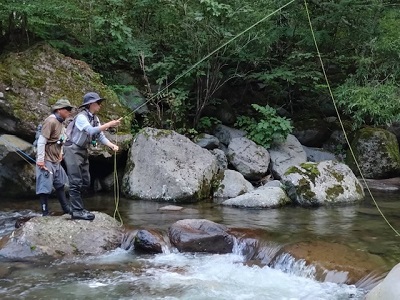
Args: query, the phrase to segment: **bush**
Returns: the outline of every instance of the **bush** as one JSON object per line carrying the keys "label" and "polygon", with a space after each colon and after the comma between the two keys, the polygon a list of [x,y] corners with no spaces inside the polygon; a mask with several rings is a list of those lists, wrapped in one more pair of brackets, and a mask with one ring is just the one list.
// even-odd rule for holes
{"label": "bush", "polygon": [[349,82],[336,89],[336,98],[338,106],[342,109],[344,113],[352,119],[353,125],[353,129],[359,128],[363,125],[371,125],[375,126],[384,125],[400,119],[400,105],[399,88],[393,84],[389,83],[381,84],[369,84],[362,86]]}
{"label": "bush", "polygon": [[259,117],[256,119],[252,117],[244,116],[240,116],[235,124],[237,126],[243,130],[247,131],[247,137],[256,143],[268,149],[273,142],[277,142],[282,141],[286,139],[288,134],[292,132],[293,127],[291,125],[290,121],[284,117],[280,117],[277,113],[275,109],[267,105],[265,106],[260,106],[256,104],[252,104],[252,106],[258,113]]}

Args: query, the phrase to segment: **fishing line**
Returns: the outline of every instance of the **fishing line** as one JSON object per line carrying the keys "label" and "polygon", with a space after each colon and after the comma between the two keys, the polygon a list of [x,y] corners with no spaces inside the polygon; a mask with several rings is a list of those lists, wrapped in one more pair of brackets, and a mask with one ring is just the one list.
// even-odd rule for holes
{"label": "fishing line", "polygon": [[[120,219],[121,227],[123,224],[123,220],[121,215],[119,211],[119,203],[120,199],[119,184],[117,166],[117,154],[115,150],[114,152],[114,168],[113,172],[114,186],[114,199],[115,207],[113,217],[117,220],[116,216],[118,215],[119,221]],[[115,144],[117,144],[117,138],[118,128],[117,130],[115,140]]]}
{"label": "fishing line", "polygon": [[188,69],[173,80],[161,90],[152,96],[147,100],[131,112],[123,117],[124,118],[129,117],[145,105],[150,101],[162,94],[172,85],[199,65],[221,49],[229,44],[245,33],[275,14],[291,4],[297,0],[292,0],[282,6],[261,19],[253,24],[230,39],[226,42],[221,45],[194,64]]}
{"label": "fishing line", "polygon": [[382,217],[391,229],[395,232],[397,236],[400,236],[399,232],[394,228],[385,216],[381,210],[371,191],[369,187],[358,163],[350,143],[347,135],[336,103],[325,69],[319,49],[315,36],[308,8],[307,2],[308,1],[304,0],[305,8],[310,28],[314,43],[317,53],[321,66],[324,77],[335,109],[341,127],[344,134],[345,139],[357,168],[369,194],[371,197],[378,211]]}
{"label": "fishing line", "polygon": [[[32,165],[35,164],[36,164],[36,160],[35,160],[30,156],[29,155],[6,139],[1,135],[0,134],[0,139],[2,139],[5,143],[7,145],[14,149],[15,149],[15,153],[19,156],[25,161]],[[32,161],[33,163],[30,162]]]}
{"label": "fishing line", "polygon": [[[245,33],[275,14],[291,4],[297,0],[292,0],[280,7],[242,31],[205,56],[197,62],[184,72],[178,76],[162,89],[158,92],[152,96],[143,103],[122,118],[126,118],[130,116],[149,102],[168,89],[172,85],[187,74],[194,69],[199,65],[221,49],[229,44]],[[117,213],[122,223],[122,219],[119,213],[118,207],[119,201],[119,193],[118,180],[116,164],[116,153],[114,153],[114,198],[116,206],[114,213],[114,219]]]}

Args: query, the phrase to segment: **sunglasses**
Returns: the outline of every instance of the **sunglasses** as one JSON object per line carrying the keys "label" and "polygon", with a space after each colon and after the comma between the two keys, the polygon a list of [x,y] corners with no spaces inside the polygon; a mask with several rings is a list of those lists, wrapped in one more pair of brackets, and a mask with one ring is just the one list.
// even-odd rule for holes
{"label": "sunglasses", "polygon": [[69,112],[71,112],[73,108],[71,107],[67,107],[63,108],[65,109]]}

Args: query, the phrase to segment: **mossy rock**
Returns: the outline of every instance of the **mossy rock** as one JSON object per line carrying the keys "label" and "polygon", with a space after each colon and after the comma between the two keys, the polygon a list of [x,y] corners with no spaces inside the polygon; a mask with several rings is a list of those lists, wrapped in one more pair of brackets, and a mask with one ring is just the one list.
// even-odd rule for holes
{"label": "mossy rock", "polygon": [[[388,130],[377,128],[368,127],[357,131],[351,143],[351,149],[348,150],[346,158],[346,162],[355,174],[359,176],[361,172],[365,178],[378,179],[384,179],[398,176],[400,173],[400,155],[398,142],[396,136]],[[357,163],[355,161],[352,154],[353,153]],[[357,164],[360,168],[357,167]]]}
{"label": "mossy rock", "polygon": [[5,121],[0,124],[0,128],[21,137],[33,137],[36,127],[51,111],[51,107],[60,97],[66,97],[74,106],[81,106],[84,93],[91,91],[95,91],[107,99],[99,113],[100,120],[104,122],[121,117],[125,117],[119,129],[120,134],[130,132],[132,116],[131,112],[119,102],[117,95],[103,83],[100,75],[92,70],[89,65],[84,62],[70,58],[59,53],[53,48],[44,43],[39,43],[23,52],[3,54],[0,58],[0,90],[4,95],[5,101],[0,101],[0,117]]}

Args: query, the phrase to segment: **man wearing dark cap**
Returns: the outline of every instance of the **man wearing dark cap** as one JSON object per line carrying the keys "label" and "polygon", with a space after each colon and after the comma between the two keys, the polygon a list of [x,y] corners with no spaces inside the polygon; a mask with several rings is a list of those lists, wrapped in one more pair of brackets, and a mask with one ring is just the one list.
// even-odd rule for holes
{"label": "man wearing dark cap", "polygon": [[70,213],[70,205],[67,200],[65,194],[64,187],[67,181],[67,175],[61,164],[63,157],[63,145],[66,140],[66,132],[63,124],[64,120],[70,116],[73,107],[67,99],[59,99],[52,107],[52,114],[44,120],[37,143],[36,172],[36,193],[40,198],[42,215],[45,216],[49,214],[48,203],[48,198],[54,186],[56,194],[64,213]]}
{"label": "man wearing dark cap", "polygon": [[102,132],[111,127],[115,127],[119,125],[121,119],[109,121],[108,123],[102,125],[99,120],[96,114],[101,109],[101,104],[105,99],[100,97],[96,92],[89,92],[83,96],[83,103],[79,108],[84,108],[75,118],[67,128],[68,134],[68,140],[64,148],[65,153],[64,160],[67,170],[69,181],[69,192],[72,211],[71,212],[72,219],[92,220],[95,218],[94,214],[84,209],[83,201],[81,195],[83,189],[90,186],[89,160],[88,149],[91,146],[96,147],[98,142],[109,147],[114,151],[118,151],[118,146],[110,142]]}

